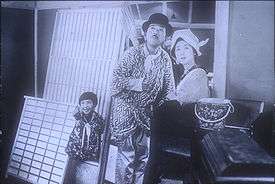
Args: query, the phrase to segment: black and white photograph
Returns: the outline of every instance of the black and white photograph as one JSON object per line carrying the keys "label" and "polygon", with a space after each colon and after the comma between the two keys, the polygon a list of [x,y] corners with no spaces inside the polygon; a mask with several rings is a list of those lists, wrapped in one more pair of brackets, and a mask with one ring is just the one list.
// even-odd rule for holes
{"label": "black and white photograph", "polygon": [[0,92],[1,96],[0,151],[0,183],[7,184],[271,184],[275,183],[275,108],[274,21],[274,1],[1,1],[1,75]]}

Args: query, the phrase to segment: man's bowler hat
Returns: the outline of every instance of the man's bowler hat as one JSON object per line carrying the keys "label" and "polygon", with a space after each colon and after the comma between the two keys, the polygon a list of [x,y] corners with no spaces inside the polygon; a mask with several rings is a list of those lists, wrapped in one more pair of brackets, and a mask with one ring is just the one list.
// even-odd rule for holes
{"label": "man's bowler hat", "polygon": [[169,23],[169,21],[167,17],[167,16],[164,15],[160,13],[155,13],[150,16],[148,21],[144,22],[142,26],[143,31],[146,32],[150,24],[158,24],[163,25],[166,29],[166,35],[168,36],[172,35],[172,27]]}

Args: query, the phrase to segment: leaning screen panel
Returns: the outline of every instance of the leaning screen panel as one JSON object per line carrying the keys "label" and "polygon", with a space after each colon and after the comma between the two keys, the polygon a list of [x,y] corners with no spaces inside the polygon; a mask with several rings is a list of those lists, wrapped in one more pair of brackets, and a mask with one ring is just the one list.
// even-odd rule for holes
{"label": "leaning screen panel", "polygon": [[74,125],[73,113],[75,106],[70,104],[66,104],[58,102],[50,101],[44,99],[25,96],[25,101],[19,124],[10,159],[7,172],[8,175],[12,175],[19,178],[32,183],[47,184],[57,184],[62,183],[65,173],[68,157],[65,150],[69,137]]}

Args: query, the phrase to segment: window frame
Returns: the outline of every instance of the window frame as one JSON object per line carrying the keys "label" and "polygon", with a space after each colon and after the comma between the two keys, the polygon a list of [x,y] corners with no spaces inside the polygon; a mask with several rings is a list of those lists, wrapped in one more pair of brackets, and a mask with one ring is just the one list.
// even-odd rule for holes
{"label": "window frame", "polygon": [[[229,13],[229,1],[216,1],[215,8],[215,23],[192,23],[192,14],[193,2],[189,1],[188,23],[170,22],[171,26],[180,29],[194,28],[205,29],[214,29],[214,50],[213,73],[213,97],[225,98],[226,93],[227,64],[228,40],[228,35]],[[134,3],[137,9],[139,19],[136,20],[136,24],[140,27],[145,20],[141,20],[141,12],[138,5],[141,4],[155,3],[159,3],[161,1],[155,1],[151,2],[138,2]],[[167,15],[167,2],[176,2],[174,1],[164,1],[162,7],[162,13]]]}

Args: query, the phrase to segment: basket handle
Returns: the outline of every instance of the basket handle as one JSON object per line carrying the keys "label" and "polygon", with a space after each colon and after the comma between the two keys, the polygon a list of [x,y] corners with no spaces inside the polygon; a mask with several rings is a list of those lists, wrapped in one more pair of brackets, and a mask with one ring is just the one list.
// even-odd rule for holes
{"label": "basket handle", "polygon": [[229,112],[232,113],[234,112],[234,107],[229,100],[229,105],[230,107],[227,111],[226,115],[219,119],[215,120],[207,120],[199,116],[196,109],[197,109],[196,106],[197,108],[197,104],[195,104],[195,108],[194,109],[196,117],[200,119],[202,121],[209,123],[215,123],[223,120],[228,116]]}

